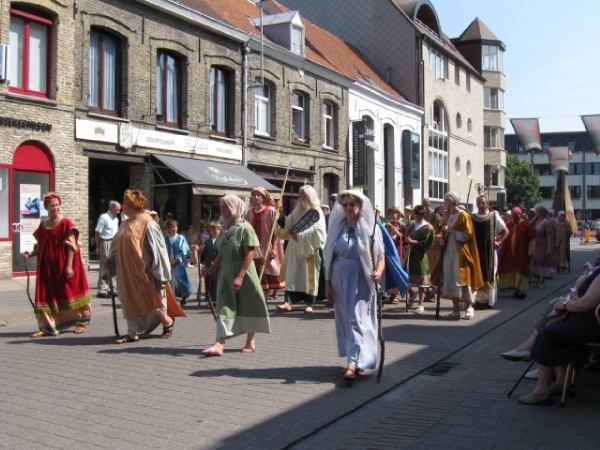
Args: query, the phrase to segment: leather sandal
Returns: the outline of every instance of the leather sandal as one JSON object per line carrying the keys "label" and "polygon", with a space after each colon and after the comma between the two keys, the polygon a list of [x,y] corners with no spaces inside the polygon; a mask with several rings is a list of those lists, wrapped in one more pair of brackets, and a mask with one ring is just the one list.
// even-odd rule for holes
{"label": "leather sandal", "polygon": [[355,381],[356,379],[356,371],[355,369],[351,367],[347,367],[344,373],[343,378],[344,381],[351,382],[351,383]]}
{"label": "leather sandal", "polygon": [[167,339],[172,336],[174,327],[175,318],[172,318],[173,321],[171,325],[166,327],[163,327],[163,331],[160,337],[162,339]]}

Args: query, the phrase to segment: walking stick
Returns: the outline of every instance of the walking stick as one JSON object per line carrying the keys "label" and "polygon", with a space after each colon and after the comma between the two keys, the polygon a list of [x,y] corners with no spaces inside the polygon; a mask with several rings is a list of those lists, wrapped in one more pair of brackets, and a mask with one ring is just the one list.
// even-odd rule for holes
{"label": "walking stick", "polygon": [[28,259],[24,259],[24,265],[27,278],[26,289],[26,294],[27,292],[28,299],[31,305],[35,312],[35,306],[30,295],[30,276],[27,264]]}
{"label": "walking stick", "polygon": [[444,275],[443,268],[443,262],[446,246],[446,237],[443,231],[442,233],[442,239],[444,239],[444,245],[441,246],[441,253],[440,258],[438,262],[439,268],[438,283],[436,295],[436,314],[435,316],[438,320],[440,316],[441,290],[442,291]]}
{"label": "walking stick", "polygon": [[212,313],[215,322],[217,321],[217,317],[215,309],[213,305],[212,298],[210,294],[210,289],[212,285],[212,283],[210,279],[211,275],[210,274],[208,278],[205,277],[205,288],[209,307]]}
{"label": "walking stick", "polygon": [[115,292],[114,285],[112,279],[111,273],[110,272],[110,268],[108,269],[109,283],[109,288],[111,292],[111,299],[113,314],[113,321],[115,336],[120,337],[118,326],[116,307]]}
{"label": "walking stick", "polygon": [[[263,262],[259,277],[259,281],[263,282],[262,279],[266,266],[267,260],[267,256],[270,252],[271,245],[277,220],[275,220],[272,225],[271,229],[268,243],[265,254],[263,256],[264,262]],[[283,202],[283,197],[288,176],[292,163],[291,158],[287,167],[286,172],[281,191],[280,196],[280,201]]]}
{"label": "walking stick", "polygon": [[[377,310],[378,320],[378,338],[381,349],[381,353],[376,380],[379,384],[381,380],[383,370],[383,366],[385,358],[385,341],[382,326],[382,298],[380,286],[377,282],[375,285],[377,297]],[[371,237],[371,243],[370,250],[373,267],[374,272],[375,271],[377,262],[375,261],[374,252],[374,248],[375,234],[377,226],[377,212],[375,209],[375,218],[373,231]]]}

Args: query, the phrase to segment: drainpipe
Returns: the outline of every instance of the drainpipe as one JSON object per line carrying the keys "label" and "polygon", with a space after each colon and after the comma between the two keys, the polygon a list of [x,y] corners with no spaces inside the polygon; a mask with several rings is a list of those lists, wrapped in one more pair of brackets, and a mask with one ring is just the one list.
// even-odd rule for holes
{"label": "drainpipe", "polygon": [[242,75],[242,149],[242,165],[247,167],[248,163],[248,55],[250,51],[248,42],[245,42],[242,46],[242,52],[243,56],[242,67],[243,74]]}

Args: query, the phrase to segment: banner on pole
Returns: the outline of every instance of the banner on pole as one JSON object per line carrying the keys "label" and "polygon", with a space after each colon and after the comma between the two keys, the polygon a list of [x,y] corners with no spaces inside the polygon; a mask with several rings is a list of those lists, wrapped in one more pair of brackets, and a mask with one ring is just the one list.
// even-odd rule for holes
{"label": "banner on pole", "polygon": [[554,171],[562,170],[568,172],[569,168],[569,159],[570,161],[569,147],[565,146],[559,147],[549,147],[547,148],[550,166]]}
{"label": "banner on pole", "polygon": [[366,124],[363,120],[352,122],[352,166],[353,172],[352,183],[353,187],[362,187],[366,186],[366,143],[365,134]]}
{"label": "banner on pole", "polygon": [[539,122],[538,118],[525,118],[521,119],[509,119],[514,129],[519,141],[525,152],[537,150],[541,151],[542,149]]}
{"label": "banner on pole", "polygon": [[600,154],[600,114],[595,115],[587,115],[581,116],[582,120],[592,142],[592,146],[597,156]]}

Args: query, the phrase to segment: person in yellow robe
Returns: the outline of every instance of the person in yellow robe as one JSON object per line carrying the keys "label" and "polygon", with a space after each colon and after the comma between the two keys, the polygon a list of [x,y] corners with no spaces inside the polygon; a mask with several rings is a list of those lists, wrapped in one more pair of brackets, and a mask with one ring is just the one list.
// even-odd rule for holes
{"label": "person in yellow robe", "polygon": [[459,208],[460,197],[458,193],[451,191],[444,196],[444,205],[446,209],[446,213],[442,219],[442,230],[445,237],[440,240],[439,244],[444,246],[442,263],[443,267],[443,282],[442,293],[444,297],[449,297],[453,304],[453,312],[442,317],[446,319],[460,319],[460,301],[468,303],[465,319],[470,319],[474,317],[474,291],[483,287],[483,280],[481,272],[479,258],[474,229],[470,215]]}

